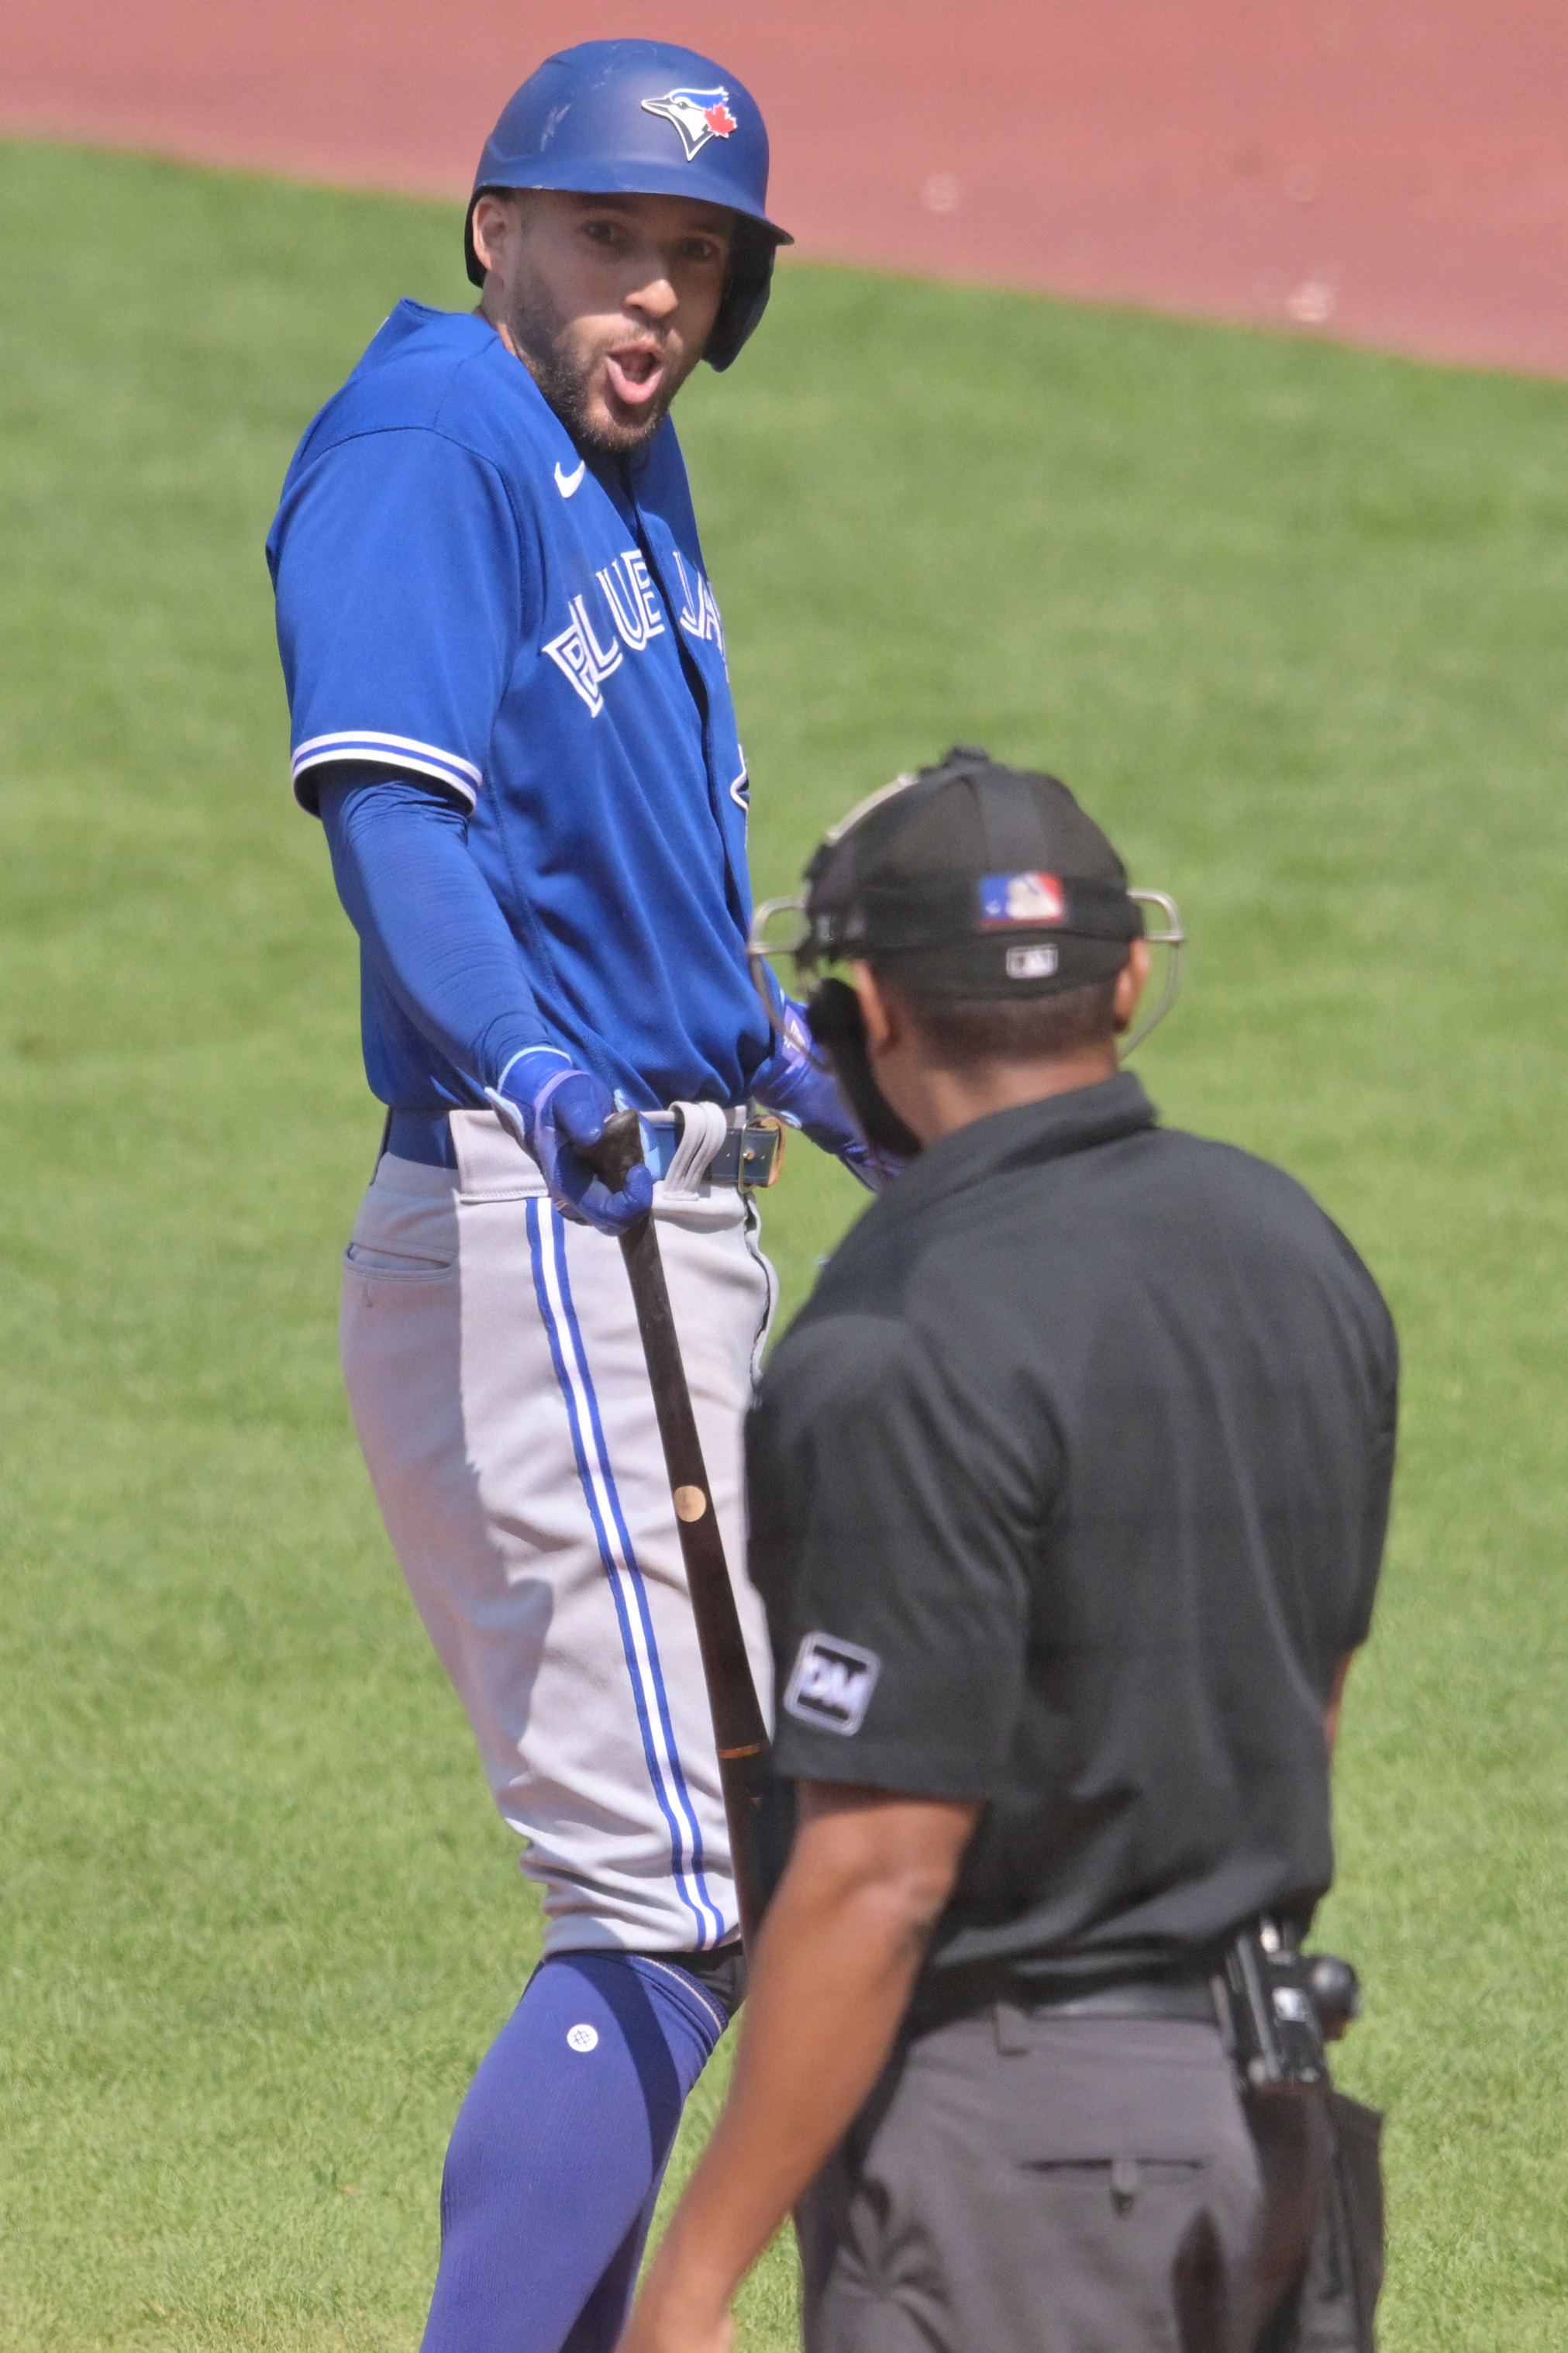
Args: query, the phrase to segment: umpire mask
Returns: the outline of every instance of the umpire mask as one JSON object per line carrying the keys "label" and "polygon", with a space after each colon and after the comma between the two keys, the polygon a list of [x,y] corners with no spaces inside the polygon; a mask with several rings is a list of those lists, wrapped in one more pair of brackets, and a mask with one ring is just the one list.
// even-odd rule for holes
{"label": "umpire mask", "polygon": [[[803,897],[759,906],[750,944],[755,957],[789,948],[801,975],[816,976],[823,963],[863,961],[927,997],[1013,1001],[1057,995],[1117,975],[1139,936],[1169,949],[1160,1000],[1120,1050],[1125,1057],[1163,1017],[1177,995],[1183,934],[1175,903],[1163,892],[1129,890],[1125,868],[1107,839],[1057,778],[995,764],[981,748],[956,745],[938,765],[899,777],[861,803],[831,830],[807,869]],[[820,978],[806,1008],[812,1038],[871,1145],[906,1156],[920,1149],[917,1140],[882,1094],[873,1076],[858,997],[846,982]],[[787,944],[769,944],[769,928],[787,909],[795,911],[800,929]],[[1147,928],[1144,906],[1159,910],[1160,928]]]}

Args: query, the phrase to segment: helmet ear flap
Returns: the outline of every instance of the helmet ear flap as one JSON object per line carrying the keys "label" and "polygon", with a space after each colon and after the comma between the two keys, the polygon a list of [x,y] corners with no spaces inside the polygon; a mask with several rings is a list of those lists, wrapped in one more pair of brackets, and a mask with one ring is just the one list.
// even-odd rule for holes
{"label": "helmet ear flap", "polygon": [[717,373],[727,370],[761,320],[770,296],[777,248],[774,240],[743,217],[736,221],[729,274],[704,355]]}

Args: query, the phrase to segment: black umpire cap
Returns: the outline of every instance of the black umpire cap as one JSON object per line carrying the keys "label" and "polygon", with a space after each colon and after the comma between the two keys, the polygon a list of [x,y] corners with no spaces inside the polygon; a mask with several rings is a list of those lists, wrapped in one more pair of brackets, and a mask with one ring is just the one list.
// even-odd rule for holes
{"label": "black umpire cap", "polygon": [[1058,778],[995,763],[983,749],[956,745],[938,765],[899,778],[864,802],[830,832],[806,872],[805,933],[797,961],[809,970],[825,960],[866,960],[924,993],[966,998],[1041,997],[1115,976],[1145,927],[1141,909],[1128,890],[1127,871],[1108,839]]}

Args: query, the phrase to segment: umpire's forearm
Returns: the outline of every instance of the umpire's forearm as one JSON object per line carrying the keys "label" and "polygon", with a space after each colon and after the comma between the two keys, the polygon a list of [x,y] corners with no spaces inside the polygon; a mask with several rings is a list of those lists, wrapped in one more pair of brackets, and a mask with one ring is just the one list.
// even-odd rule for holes
{"label": "umpire's forearm", "polygon": [[726,2105],[651,2270],[625,2344],[625,2353],[663,2353],[712,2328],[745,2273],[844,2134],[875,2083],[897,2033],[933,1921],[945,1902],[977,1811],[972,1807],[809,1791],[796,1845],[757,1946],[735,2074]]}
{"label": "umpire's forearm", "polygon": [[677,2264],[689,2284],[705,2284],[722,2306],[859,2112],[890,2052],[919,1963],[923,1927],[879,1890],[830,1891],[803,1875],[784,1880],[758,1941],[730,2095],[709,2146],[671,2227],[659,2263]]}

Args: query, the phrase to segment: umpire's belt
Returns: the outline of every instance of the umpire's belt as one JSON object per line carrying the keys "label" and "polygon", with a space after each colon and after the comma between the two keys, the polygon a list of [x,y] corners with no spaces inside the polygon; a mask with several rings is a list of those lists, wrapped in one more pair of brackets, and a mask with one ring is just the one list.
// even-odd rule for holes
{"label": "umpire's belt", "polygon": [[1156,2018],[1185,2020],[1217,2024],[1213,1991],[1207,1980],[1152,1980],[1107,1988],[1079,1996],[1018,2000],[1018,2006],[1030,2014],[1066,2017]]}
{"label": "umpire's belt", "polygon": [[1216,2026],[1219,2021],[1210,1978],[1204,1976],[1184,1974],[1126,1980],[1075,1993],[1060,1984],[1051,1988],[1016,1969],[1006,1968],[963,1971],[961,1982],[922,1989],[910,2012],[910,2027],[916,2034],[1001,2003],[1033,2017],[1180,2020]]}

